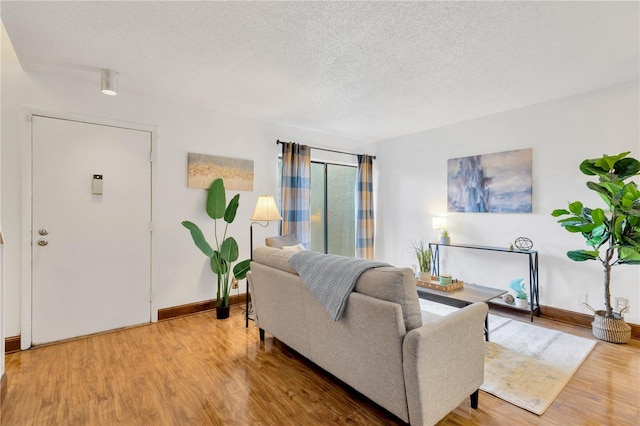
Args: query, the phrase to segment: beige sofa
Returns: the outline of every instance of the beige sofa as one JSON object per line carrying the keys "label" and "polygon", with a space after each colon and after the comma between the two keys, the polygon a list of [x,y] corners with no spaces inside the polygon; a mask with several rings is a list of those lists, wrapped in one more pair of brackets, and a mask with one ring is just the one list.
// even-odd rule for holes
{"label": "beige sofa", "polygon": [[415,425],[433,425],[470,396],[473,409],[477,407],[478,390],[483,381],[484,360],[483,343],[483,329],[488,307],[483,303],[471,305],[452,314],[423,323],[413,275],[409,268],[382,267],[368,270],[358,279],[354,292],[349,295],[346,307],[341,319],[335,322],[287,262],[293,252],[268,247],[254,249],[251,270],[248,276],[256,319],[262,341],[265,331],[406,422]]}

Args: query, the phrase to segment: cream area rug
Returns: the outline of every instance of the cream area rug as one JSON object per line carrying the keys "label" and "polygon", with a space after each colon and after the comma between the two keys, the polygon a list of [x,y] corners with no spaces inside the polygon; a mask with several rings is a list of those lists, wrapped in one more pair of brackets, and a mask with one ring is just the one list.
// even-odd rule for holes
{"label": "cream area rug", "polygon": [[[521,322],[490,314],[489,318],[490,342],[485,343],[485,362],[484,383],[480,389],[495,396],[541,416],[565,386],[596,344],[596,341],[537,326],[527,322]],[[450,313],[457,309],[422,299],[420,301],[424,320]]]}

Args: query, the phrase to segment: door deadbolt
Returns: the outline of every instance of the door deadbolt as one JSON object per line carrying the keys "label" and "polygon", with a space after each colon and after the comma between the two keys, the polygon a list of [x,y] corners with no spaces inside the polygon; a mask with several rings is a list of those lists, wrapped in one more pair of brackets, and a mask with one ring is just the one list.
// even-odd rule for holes
{"label": "door deadbolt", "polygon": [[42,228],[38,230],[39,235],[45,236],[48,235],[48,230],[46,228]]}
{"label": "door deadbolt", "polygon": [[48,245],[48,241],[45,239],[39,239],[37,243],[38,243],[39,246],[44,246]]}

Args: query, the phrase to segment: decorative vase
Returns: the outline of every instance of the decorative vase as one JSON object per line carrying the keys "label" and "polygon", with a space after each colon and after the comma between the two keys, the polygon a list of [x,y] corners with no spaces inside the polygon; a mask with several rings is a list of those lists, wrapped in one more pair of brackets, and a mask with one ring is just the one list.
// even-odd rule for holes
{"label": "decorative vase", "polygon": [[219,319],[225,319],[229,318],[230,308],[230,306],[216,306],[216,318]]}
{"label": "decorative vase", "polygon": [[528,303],[527,299],[525,299],[515,298],[515,306],[519,308],[527,308],[528,304]]}
{"label": "decorative vase", "polygon": [[421,281],[430,282],[431,280],[431,273],[429,272],[421,272],[423,271],[419,272],[419,280]]}
{"label": "decorative vase", "polygon": [[616,313],[614,313],[614,318],[606,318],[604,310],[594,311],[594,320],[592,323],[592,333],[597,339],[613,343],[627,343],[631,337],[631,328],[625,321],[623,317]]}
{"label": "decorative vase", "polygon": [[450,243],[450,237],[446,237],[442,236],[440,239],[440,243],[442,244],[449,245]]}

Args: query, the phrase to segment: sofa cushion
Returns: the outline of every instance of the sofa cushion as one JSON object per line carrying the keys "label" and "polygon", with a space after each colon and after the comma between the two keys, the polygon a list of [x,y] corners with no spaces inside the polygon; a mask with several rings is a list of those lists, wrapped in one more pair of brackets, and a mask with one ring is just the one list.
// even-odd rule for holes
{"label": "sofa cushion", "polygon": [[275,236],[266,238],[265,241],[266,246],[270,247],[279,248],[283,248],[283,246],[291,246],[295,245],[299,243],[296,232],[295,233],[282,236]]}
{"label": "sofa cushion", "polygon": [[253,252],[253,260],[265,265],[297,275],[297,271],[290,265],[288,261],[290,257],[296,253],[296,251],[288,250],[283,250],[279,248],[265,247],[258,247]]}
{"label": "sofa cushion", "polygon": [[411,330],[422,326],[422,315],[418,296],[416,288],[415,278],[411,269],[407,268],[387,267],[381,267],[368,270],[361,275],[356,284],[355,291],[359,293],[400,304],[402,309],[405,326],[407,332]]}

